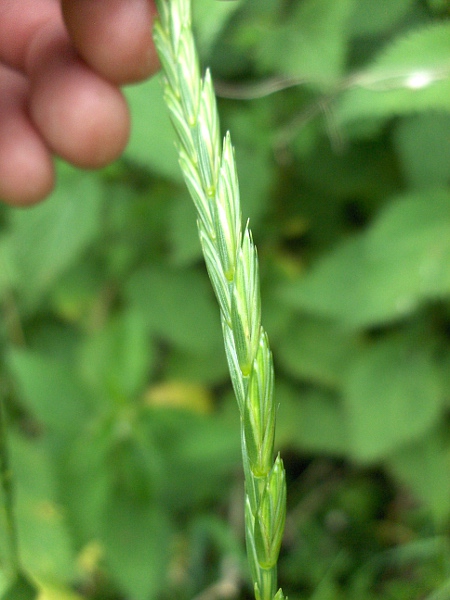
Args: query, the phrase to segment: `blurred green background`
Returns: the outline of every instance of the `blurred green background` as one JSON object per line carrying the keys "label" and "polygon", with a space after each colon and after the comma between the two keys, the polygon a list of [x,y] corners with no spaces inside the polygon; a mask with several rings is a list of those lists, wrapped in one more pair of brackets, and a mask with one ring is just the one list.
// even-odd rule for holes
{"label": "blurred green background", "polygon": [[[291,600],[445,600],[450,598],[450,5],[446,0],[194,0],[195,23],[203,65],[210,65],[216,82],[223,130],[230,129],[236,149],[245,221],[248,217],[260,255],[263,320],[271,341],[277,377],[278,441],[288,474],[288,518],[280,562],[280,583]],[[0,392],[6,407],[22,561],[29,576],[41,588],[40,600],[206,600],[251,599],[243,539],[243,499],[238,417],[227,373],[218,312],[201,257],[193,209],[177,165],[173,134],[162,100],[161,82],[157,78],[126,90],[134,119],[130,144],[122,159],[101,172],[80,172],[60,163],[57,189],[48,201],[27,211],[0,207]],[[1,508],[1,588],[5,589],[8,570],[4,512]]]}

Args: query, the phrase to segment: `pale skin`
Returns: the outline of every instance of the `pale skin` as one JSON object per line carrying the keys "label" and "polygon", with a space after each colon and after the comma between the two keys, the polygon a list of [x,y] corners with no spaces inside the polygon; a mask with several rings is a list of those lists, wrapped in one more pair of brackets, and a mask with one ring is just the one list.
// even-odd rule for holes
{"label": "pale skin", "polygon": [[57,155],[75,165],[85,168],[98,168],[106,165],[121,155],[127,143],[130,125],[129,111],[120,89],[121,85],[146,79],[159,68],[151,33],[156,10],[153,0],[0,0],[0,200],[15,206],[30,205],[46,198],[55,184],[53,159]]}

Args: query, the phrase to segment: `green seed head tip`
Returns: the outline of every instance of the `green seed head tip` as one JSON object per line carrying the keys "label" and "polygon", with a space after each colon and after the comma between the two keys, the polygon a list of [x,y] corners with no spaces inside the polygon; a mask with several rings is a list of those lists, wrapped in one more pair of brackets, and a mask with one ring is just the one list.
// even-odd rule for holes
{"label": "green seed head tip", "polygon": [[280,588],[274,597],[273,600],[287,600],[287,597],[285,596],[284,595],[281,588]]}

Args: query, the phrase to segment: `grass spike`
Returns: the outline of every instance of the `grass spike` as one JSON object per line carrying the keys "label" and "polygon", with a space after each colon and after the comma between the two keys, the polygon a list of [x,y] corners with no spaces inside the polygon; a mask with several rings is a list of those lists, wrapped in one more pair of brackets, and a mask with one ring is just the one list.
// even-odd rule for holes
{"label": "grass spike", "polygon": [[242,230],[239,188],[234,152],[229,132],[220,144],[218,111],[210,71],[202,81],[191,21],[191,0],[157,0],[159,19],[154,28],[154,36],[164,73],[164,95],[179,142],[179,162],[198,214],[198,230],[208,272],[220,309],[226,354],[231,378],[241,418],[241,435],[246,494],[246,534],[248,559],[256,600],[285,600],[282,590],[277,587],[277,563],[286,515],[286,487],[284,467],[281,459],[273,457],[276,409],[273,394],[273,364],[267,336],[261,324],[261,311],[258,257],[248,225]]}

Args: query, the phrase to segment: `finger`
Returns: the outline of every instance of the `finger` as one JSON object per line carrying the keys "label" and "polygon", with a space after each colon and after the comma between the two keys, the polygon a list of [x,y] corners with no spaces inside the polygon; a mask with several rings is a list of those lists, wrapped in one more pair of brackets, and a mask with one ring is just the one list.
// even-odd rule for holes
{"label": "finger", "polygon": [[27,84],[23,76],[0,65],[0,199],[14,205],[28,205],[42,199],[49,194],[53,186],[54,177],[52,160],[49,152],[39,135],[26,116],[26,106]]}
{"label": "finger", "polygon": [[75,165],[90,168],[104,166],[119,156],[127,143],[129,132],[129,115],[126,103],[120,91],[112,84],[100,77],[90,69],[78,58],[64,35],[55,36],[53,27],[44,28],[35,38],[30,53],[34,60],[28,60],[28,72],[31,84],[29,105],[30,115],[44,138],[54,152]]}
{"label": "finger", "polygon": [[153,0],[63,0],[62,5],[66,26],[80,56],[95,70],[117,85],[142,80],[155,72],[158,67],[158,60],[152,38],[152,25],[156,10]]}
{"label": "finger", "polygon": [[61,32],[64,30],[60,7],[58,0],[0,0],[0,61],[18,70],[25,71],[30,45],[37,32],[44,26],[52,24],[55,29]]}

